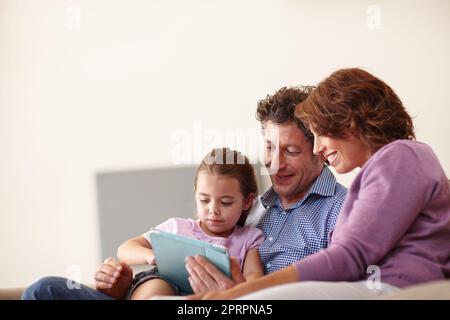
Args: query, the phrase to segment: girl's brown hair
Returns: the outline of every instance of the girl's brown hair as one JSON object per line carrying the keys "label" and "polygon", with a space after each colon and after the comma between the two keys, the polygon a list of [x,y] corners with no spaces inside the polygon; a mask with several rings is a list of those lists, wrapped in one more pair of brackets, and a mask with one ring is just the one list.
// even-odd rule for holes
{"label": "girl's brown hair", "polygon": [[355,132],[363,142],[367,144],[372,151],[376,151],[383,146],[398,139],[415,139],[413,122],[396,93],[384,82],[366,71],[356,68],[338,70],[323,81],[309,94],[308,98],[296,106],[296,116],[309,127],[321,135],[336,138],[345,138],[349,132]]}
{"label": "girl's brown hair", "polygon": [[[235,178],[238,180],[240,186],[240,190],[245,200],[252,193],[256,195],[258,191],[254,169],[247,157],[243,155],[239,152],[228,148],[216,148],[207,154],[202,161],[197,170],[194,181],[194,190],[196,192],[198,175],[200,171],[205,171],[210,174],[222,175]],[[243,211],[241,216],[237,224],[241,226],[244,226],[248,213],[250,209]]]}

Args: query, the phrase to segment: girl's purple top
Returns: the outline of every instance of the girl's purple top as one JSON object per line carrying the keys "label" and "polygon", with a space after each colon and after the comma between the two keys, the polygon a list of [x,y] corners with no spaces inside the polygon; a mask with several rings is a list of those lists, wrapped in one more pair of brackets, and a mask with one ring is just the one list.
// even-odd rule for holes
{"label": "girl's purple top", "polygon": [[450,277],[450,189],[448,179],[436,156],[430,147],[423,143],[407,140],[397,140],[378,150],[365,164],[355,178],[350,188],[330,240],[328,248],[295,263],[300,281],[358,281],[380,275],[380,281],[399,287],[404,287],[418,283]]}

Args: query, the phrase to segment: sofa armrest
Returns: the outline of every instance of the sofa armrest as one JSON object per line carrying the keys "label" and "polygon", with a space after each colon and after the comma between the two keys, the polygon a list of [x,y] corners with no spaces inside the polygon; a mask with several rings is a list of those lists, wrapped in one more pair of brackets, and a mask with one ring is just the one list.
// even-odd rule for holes
{"label": "sofa armrest", "polygon": [[0,300],[20,300],[22,294],[25,289],[26,288],[9,288],[7,289],[0,289]]}

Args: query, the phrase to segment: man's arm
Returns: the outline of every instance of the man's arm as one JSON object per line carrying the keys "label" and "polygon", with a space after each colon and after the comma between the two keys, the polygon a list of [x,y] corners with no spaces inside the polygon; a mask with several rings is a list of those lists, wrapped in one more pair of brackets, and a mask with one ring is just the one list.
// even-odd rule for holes
{"label": "man's arm", "polygon": [[210,291],[219,291],[228,289],[233,287],[237,284],[245,281],[245,280],[240,269],[239,263],[235,259],[231,258],[231,280],[226,276],[204,257],[200,256],[195,256],[186,258],[186,268],[189,274],[189,280],[192,288],[195,293],[202,293]]}

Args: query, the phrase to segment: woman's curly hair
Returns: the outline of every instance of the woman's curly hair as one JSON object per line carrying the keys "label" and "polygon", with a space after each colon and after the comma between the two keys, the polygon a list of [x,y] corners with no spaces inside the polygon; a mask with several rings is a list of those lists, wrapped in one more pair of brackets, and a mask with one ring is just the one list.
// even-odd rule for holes
{"label": "woman's curly hair", "polygon": [[338,70],[323,81],[309,94],[308,98],[297,106],[295,115],[306,125],[321,135],[336,138],[344,138],[351,132],[358,134],[360,139],[364,142],[374,151],[389,143],[399,139],[415,139],[413,122],[396,93],[384,82],[366,71],[356,68]]}

